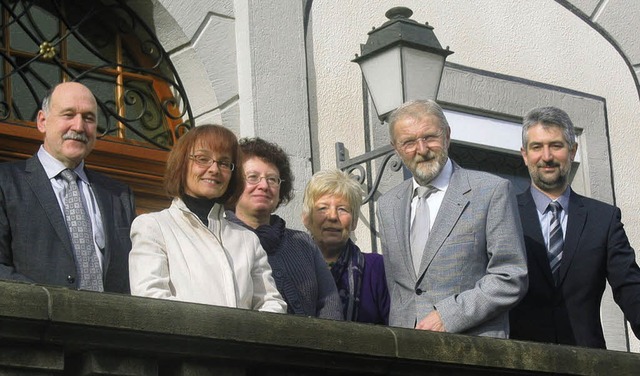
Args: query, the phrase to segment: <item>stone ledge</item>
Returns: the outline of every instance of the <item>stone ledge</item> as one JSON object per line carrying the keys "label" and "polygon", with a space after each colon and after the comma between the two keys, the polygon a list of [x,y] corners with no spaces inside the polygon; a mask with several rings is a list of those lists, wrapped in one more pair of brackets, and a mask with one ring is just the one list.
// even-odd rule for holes
{"label": "stone ledge", "polygon": [[[640,355],[629,353],[495,339],[308,318],[112,294],[78,291],[62,288],[0,281],[0,296],[4,297],[0,310],[0,337],[3,343],[30,344],[37,349],[52,349],[59,359],[76,355],[91,353],[123,354],[134,358],[129,363],[154,374],[153,360],[172,359],[194,359],[200,362],[239,364],[248,367],[295,367],[305,369],[329,369],[334,371],[379,374],[412,374],[418,369],[447,370],[466,375],[495,374],[533,374],[556,373],[576,375],[618,374],[634,374],[640,367]],[[9,360],[0,357],[0,365],[8,365]]]}

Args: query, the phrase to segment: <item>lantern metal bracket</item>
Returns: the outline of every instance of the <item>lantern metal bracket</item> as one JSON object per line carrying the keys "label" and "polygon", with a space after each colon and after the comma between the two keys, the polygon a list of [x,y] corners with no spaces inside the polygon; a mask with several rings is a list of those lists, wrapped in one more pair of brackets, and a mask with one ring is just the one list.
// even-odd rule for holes
{"label": "lantern metal bracket", "polygon": [[[381,179],[388,165],[391,170],[395,172],[399,171],[402,167],[402,163],[391,144],[386,145],[372,150],[354,158],[348,158],[348,152],[342,142],[335,143],[336,159],[336,164],[337,168],[351,175],[361,184],[367,183],[366,196],[362,203],[363,205],[369,202],[376,193],[381,181]],[[375,176],[372,171],[371,161],[381,158],[380,165]]]}

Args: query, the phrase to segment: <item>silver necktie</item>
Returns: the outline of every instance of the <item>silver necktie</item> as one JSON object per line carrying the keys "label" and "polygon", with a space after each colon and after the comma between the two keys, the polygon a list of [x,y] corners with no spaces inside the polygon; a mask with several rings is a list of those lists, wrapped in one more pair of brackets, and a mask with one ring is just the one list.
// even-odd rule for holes
{"label": "silver necktie", "polygon": [[415,209],[415,214],[413,222],[411,226],[411,253],[415,272],[417,277],[419,272],[422,258],[429,235],[430,227],[430,213],[427,198],[438,189],[432,186],[421,186],[417,188],[416,187],[418,200]]}
{"label": "silver necktie", "polygon": [[67,183],[67,190],[63,200],[64,206],[64,213],[74,250],[76,261],[76,265],[79,281],[78,285],[80,289],[96,291],[103,291],[102,271],[99,262],[93,240],[93,235],[90,218],[83,204],[81,194],[77,182],[77,175],[69,169],[65,169],[60,174]]}

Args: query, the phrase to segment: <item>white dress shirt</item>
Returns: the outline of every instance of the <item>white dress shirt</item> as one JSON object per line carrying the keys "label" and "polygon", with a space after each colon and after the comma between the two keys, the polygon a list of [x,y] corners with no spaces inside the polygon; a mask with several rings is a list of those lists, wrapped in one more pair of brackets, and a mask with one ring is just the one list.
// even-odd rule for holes
{"label": "white dress shirt", "polygon": [[[105,238],[102,217],[96,199],[87,176],[84,170],[84,160],[73,171],[79,176],[78,186],[82,196],[83,202],[91,221],[94,243],[101,269],[102,268],[104,259],[103,252],[105,245]],[[64,198],[67,188],[67,184],[59,175],[66,167],[58,160],[49,154],[42,145],[36,154],[44,169],[49,179],[59,205],[61,212],[64,218]]]}
{"label": "white dress shirt", "polygon": [[[427,199],[427,202],[429,206],[430,220],[430,229],[432,228],[447,189],[453,172],[453,166],[451,160],[448,158],[442,170],[429,184],[438,189],[437,191],[432,193]],[[414,193],[411,205],[411,214],[410,223],[413,223],[415,216],[415,210],[418,200],[417,196],[415,194],[416,188],[420,186],[414,178],[413,181],[413,189]]]}
{"label": "white dress shirt", "polygon": [[[550,235],[549,233],[551,220],[553,216],[552,211],[548,209],[549,204],[552,200],[532,184],[531,189],[532,196],[536,206],[538,217],[540,224],[546,247],[549,249],[549,243]],[[567,238],[566,237],[567,224],[569,209],[569,202],[570,190],[568,186],[563,194],[556,199],[562,208],[559,214],[562,231],[563,239]]]}

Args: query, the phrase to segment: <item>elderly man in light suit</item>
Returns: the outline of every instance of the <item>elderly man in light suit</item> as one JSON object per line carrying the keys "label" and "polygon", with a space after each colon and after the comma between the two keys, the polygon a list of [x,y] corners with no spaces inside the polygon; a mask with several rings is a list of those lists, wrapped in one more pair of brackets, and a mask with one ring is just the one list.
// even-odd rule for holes
{"label": "elderly man in light suit", "polygon": [[388,284],[391,298],[389,325],[426,330],[506,338],[509,334],[508,312],[525,294],[528,282],[525,251],[514,192],[509,181],[486,173],[463,169],[448,158],[450,129],[441,107],[431,100],[407,102],[400,107],[389,117],[389,128],[392,145],[414,177],[387,192],[379,199],[378,216]]}

